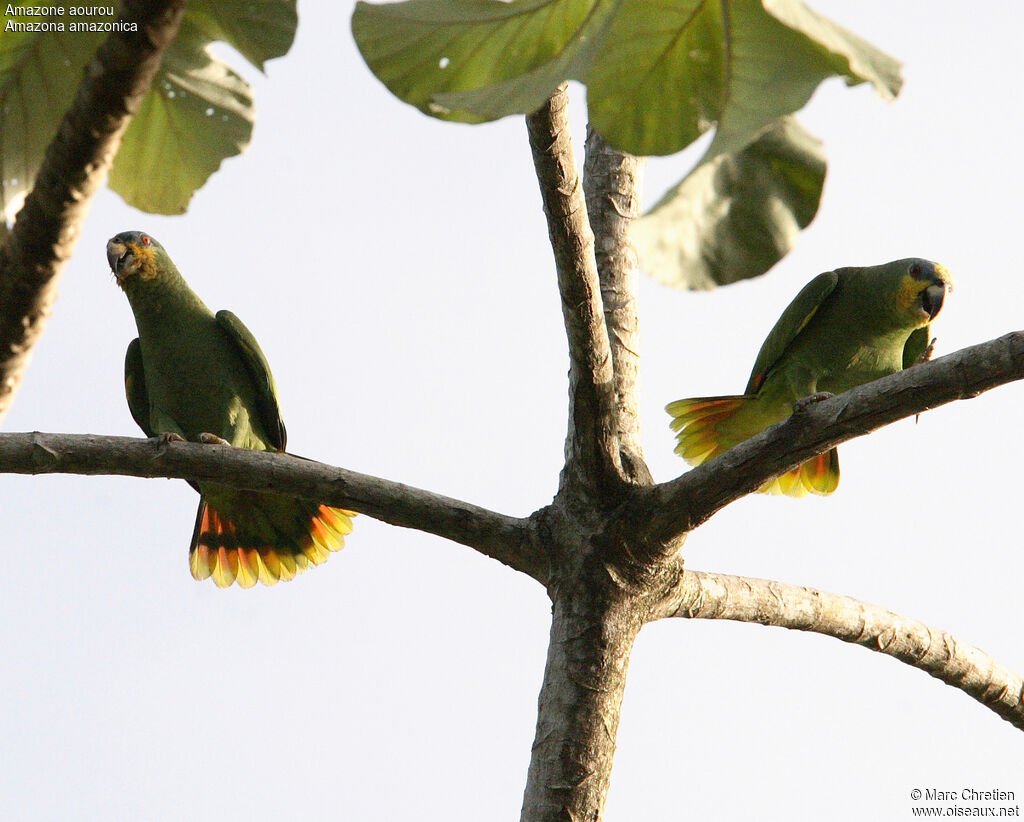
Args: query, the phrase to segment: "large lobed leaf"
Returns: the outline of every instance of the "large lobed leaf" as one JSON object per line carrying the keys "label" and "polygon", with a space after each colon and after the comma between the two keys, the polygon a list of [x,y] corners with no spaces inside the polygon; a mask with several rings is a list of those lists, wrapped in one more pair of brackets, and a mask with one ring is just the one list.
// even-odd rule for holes
{"label": "large lobed leaf", "polygon": [[679,151],[717,123],[713,153],[738,150],[771,122],[802,107],[822,80],[838,74],[851,84],[871,82],[883,97],[892,98],[900,88],[899,63],[795,0],[536,0],[407,0],[378,6],[359,1],[352,19],[353,34],[370,68],[395,95],[435,117],[471,122],[536,110],[562,80],[575,79],[587,84],[589,115],[594,126],[612,145],[636,155],[667,154]]}
{"label": "large lobed leaf", "polygon": [[[224,40],[260,69],[267,60],[288,52],[297,26],[296,0],[248,0],[244,2],[190,1],[178,37],[168,50],[152,88],[126,133],[110,176],[110,186],[138,209],[158,213],[182,213],[193,195],[226,158],[243,151],[250,138],[254,113],[251,90],[246,82],[225,63],[210,55],[209,44]],[[86,64],[106,37],[106,32],[70,31],[70,22],[109,24],[115,20],[104,15],[72,16],[67,12],[61,16],[32,17],[0,15],[0,219],[11,220],[32,185],[46,149],[74,95]],[[7,22],[64,23],[65,31],[5,31]],[[76,4],[58,3],[68,10]]]}
{"label": "large lobed leaf", "polygon": [[131,205],[150,213],[175,214],[184,212],[192,196],[220,166],[222,160],[240,153],[250,141],[254,112],[250,86],[223,62],[210,56],[201,34],[185,19],[173,46],[165,54],[160,72],[127,130],[109,176],[109,185]]}
{"label": "large lobed leaf", "polygon": [[645,272],[664,283],[678,288],[707,289],[763,274],[791,249],[800,230],[810,223],[818,208],[827,169],[821,143],[792,119],[786,117],[766,128],[757,138],[738,152],[720,154],[697,166],[683,181],[667,193],[645,216],[631,225],[631,236]]}

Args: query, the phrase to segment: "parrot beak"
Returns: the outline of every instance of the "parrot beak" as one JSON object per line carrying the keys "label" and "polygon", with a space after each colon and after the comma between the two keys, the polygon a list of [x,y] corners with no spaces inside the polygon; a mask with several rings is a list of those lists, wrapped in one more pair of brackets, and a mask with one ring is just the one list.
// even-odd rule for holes
{"label": "parrot beak", "polygon": [[946,291],[946,283],[931,284],[921,292],[920,297],[922,309],[929,315],[929,321],[934,320],[942,308]]}
{"label": "parrot beak", "polygon": [[109,240],[106,246],[106,254],[108,262],[119,286],[123,288],[131,281],[153,279],[159,272],[159,266],[156,257],[163,250],[148,234],[138,231],[126,231],[116,235]]}
{"label": "parrot beak", "polygon": [[944,266],[925,260],[916,259],[911,261],[908,271],[909,277],[918,284],[919,291],[916,302],[917,308],[928,317],[928,322],[934,319],[942,308],[947,291],[953,291],[953,280],[949,272]]}
{"label": "parrot beak", "polygon": [[130,260],[130,252],[126,244],[115,239],[108,241],[106,249],[108,262],[112,271],[120,283],[121,278],[122,271]]}

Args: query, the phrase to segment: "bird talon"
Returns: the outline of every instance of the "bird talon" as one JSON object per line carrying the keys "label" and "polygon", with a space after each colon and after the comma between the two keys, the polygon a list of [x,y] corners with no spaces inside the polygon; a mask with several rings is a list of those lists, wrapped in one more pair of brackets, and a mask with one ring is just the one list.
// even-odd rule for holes
{"label": "bird talon", "polygon": [[198,442],[205,444],[214,444],[228,446],[231,444],[224,439],[214,434],[207,432],[201,432],[198,437]]}
{"label": "bird talon", "polygon": [[813,404],[832,398],[834,394],[830,392],[817,392],[800,398],[793,404],[794,413],[798,413],[804,411]]}
{"label": "bird talon", "polygon": [[932,357],[937,339],[937,337],[933,337],[924,351],[917,358],[914,363],[915,365],[924,363],[929,361]]}
{"label": "bird talon", "polygon": [[164,432],[159,434],[157,438],[160,445],[166,445],[171,442],[186,442],[185,438],[176,432]]}

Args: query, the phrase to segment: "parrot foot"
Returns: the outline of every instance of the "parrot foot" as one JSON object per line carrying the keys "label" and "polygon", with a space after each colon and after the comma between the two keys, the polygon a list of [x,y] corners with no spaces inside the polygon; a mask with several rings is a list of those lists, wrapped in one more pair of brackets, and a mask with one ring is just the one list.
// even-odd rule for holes
{"label": "parrot foot", "polygon": [[171,442],[186,442],[185,438],[175,432],[164,432],[159,434],[157,438],[161,446],[162,445],[166,445]]}
{"label": "parrot foot", "polygon": [[230,446],[230,443],[224,439],[211,433],[203,432],[198,435],[198,442],[206,444],[215,444],[219,445]]}
{"label": "parrot foot", "polygon": [[832,398],[834,394],[827,392],[817,392],[800,398],[793,404],[794,413],[799,413],[804,411],[810,406],[819,402]]}
{"label": "parrot foot", "polygon": [[935,345],[937,341],[937,337],[931,339],[928,345],[915,361],[914,364],[920,364],[929,361],[933,354]]}

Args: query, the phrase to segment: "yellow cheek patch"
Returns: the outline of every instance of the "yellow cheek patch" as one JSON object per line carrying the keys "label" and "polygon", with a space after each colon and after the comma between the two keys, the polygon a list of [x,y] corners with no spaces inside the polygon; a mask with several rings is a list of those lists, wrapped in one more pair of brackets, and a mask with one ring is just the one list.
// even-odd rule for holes
{"label": "yellow cheek patch", "polygon": [[927,313],[917,302],[920,295],[931,283],[921,280],[916,280],[908,275],[904,277],[897,295],[896,301],[900,312],[906,315],[911,315],[915,321],[914,327],[918,328],[928,325],[930,319]]}
{"label": "yellow cheek patch", "polygon": [[137,243],[127,243],[126,246],[131,250],[133,257],[133,273],[144,279],[150,279],[157,275],[156,250],[152,245],[145,245]]}
{"label": "yellow cheek patch", "polygon": [[921,292],[930,283],[920,280],[916,280],[908,275],[903,278],[897,296],[897,304],[901,310],[908,311],[913,306]]}

